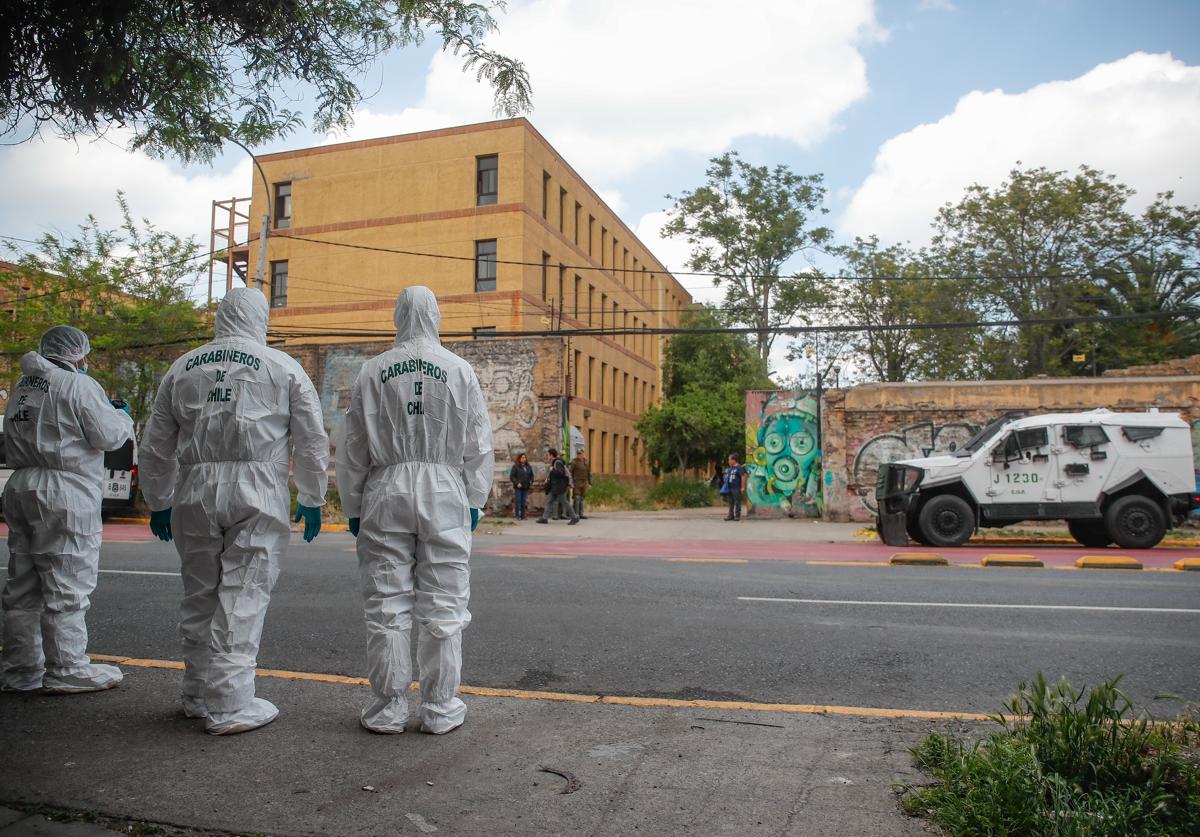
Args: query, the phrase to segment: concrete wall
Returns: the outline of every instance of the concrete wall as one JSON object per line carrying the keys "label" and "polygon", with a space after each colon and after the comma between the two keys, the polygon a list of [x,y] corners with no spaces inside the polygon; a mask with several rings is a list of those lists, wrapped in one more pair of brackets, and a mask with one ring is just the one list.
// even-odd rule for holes
{"label": "concrete wall", "polygon": [[[509,509],[513,495],[507,475],[518,453],[526,452],[538,478],[545,479],[545,450],[550,447],[562,448],[561,340],[557,338],[504,339],[451,343],[448,348],[469,362],[475,370],[489,406],[496,454],[496,471],[489,511]],[[285,347],[307,370],[320,395],[326,423],[332,440],[340,429],[345,409],[349,406],[352,388],[363,362],[391,347],[391,342]],[[543,495],[537,491],[532,498],[540,509]]]}
{"label": "concrete wall", "polygon": [[1177,412],[1200,428],[1200,376],[1173,377],[1051,378],[1015,381],[876,384],[826,392],[823,408],[824,516],[831,520],[873,521],[875,477],[880,463],[949,450],[951,442],[960,444],[986,423],[1010,410],[1037,413],[1078,411],[1103,407],[1118,411],[1140,411],[1155,407],[1165,412]]}

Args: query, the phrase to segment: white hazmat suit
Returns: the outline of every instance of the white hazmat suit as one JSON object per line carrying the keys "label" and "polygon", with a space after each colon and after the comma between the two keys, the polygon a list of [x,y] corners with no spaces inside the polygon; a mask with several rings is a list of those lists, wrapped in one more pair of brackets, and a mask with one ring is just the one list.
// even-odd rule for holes
{"label": "white hazmat suit", "polygon": [[228,292],[216,310],[215,340],[178,358],[161,382],[141,448],[141,484],[151,510],[171,509],[170,527],[181,561],[184,595],[181,606],[180,632],[185,668],[182,692],[185,713],[193,717],[207,717],[206,730],[214,734],[240,733],[269,723],[279,712],[269,701],[255,697],[254,674],[265,614],[289,538],[289,447],[300,505],[316,508],[324,504],[329,452],[319,399],[309,377],[292,357],[265,345],[268,310],[266,298],[258,289],[236,288]]}
{"label": "white hazmat suit", "polygon": [[470,621],[469,598],[470,508],[482,508],[490,491],[494,468],[490,417],[475,373],[465,361],[441,346],[438,335],[440,316],[434,293],[419,285],[402,291],[395,306],[396,347],[363,364],[345,420],[345,439],[336,452],[337,474],[345,514],[361,520],[357,542],[367,636],[368,675],[376,699],[362,711],[361,724],[369,730],[384,733],[403,733],[408,714],[407,690],[411,681],[410,634],[414,615],[418,625],[417,657],[420,674],[420,719],[422,731],[441,734],[462,725],[467,709],[459,697],[462,631]]}
{"label": "white hazmat suit", "polygon": [[3,492],[3,509],[9,529],[8,581],[3,596],[5,634],[0,688],[25,692],[41,688],[56,693],[96,691],[117,685],[123,676],[117,667],[91,663],[85,652],[88,638],[85,617],[96,582],[102,533],[101,511],[104,451],[118,449],[132,436],[131,416],[112,405],[98,382],[78,371],[75,364],[85,358],[91,348],[85,334],[71,326],[55,326],[43,336],[39,351],[26,354],[20,361],[22,375],[11,393],[5,416],[7,465],[14,470]]}

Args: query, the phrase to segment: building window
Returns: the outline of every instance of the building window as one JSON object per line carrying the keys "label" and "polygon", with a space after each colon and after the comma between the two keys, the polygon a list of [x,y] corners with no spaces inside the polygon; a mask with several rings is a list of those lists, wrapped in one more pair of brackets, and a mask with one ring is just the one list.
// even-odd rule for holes
{"label": "building window", "polygon": [[495,291],[497,284],[497,267],[496,263],[497,253],[497,240],[481,240],[475,242],[475,292]]}
{"label": "building window", "polygon": [[603,226],[601,227],[600,248],[600,255],[601,267],[605,266],[604,261],[605,253],[607,249],[607,229]]}
{"label": "building window", "polygon": [[593,286],[589,285],[588,287],[587,304],[587,323],[590,328],[593,324],[593,311],[595,290]]}
{"label": "building window", "polygon": [[543,218],[548,220],[548,205],[549,195],[550,175],[545,171],[543,172],[542,191],[542,212]]}
{"label": "building window", "polygon": [[565,234],[565,219],[566,199],[567,193],[566,189],[560,187],[559,194],[559,205],[558,209],[559,219],[559,232]]}
{"label": "building window", "polygon": [[275,213],[274,228],[281,229],[290,227],[292,212],[292,182],[275,183]]}
{"label": "building window", "polygon": [[566,269],[565,265],[559,264],[558,287],[558,305],[560,316],[565,310],[565,275]]}
{"label": "building window", "polygon": [[587,244],[587,253],[589,257],[593,257],[593,246],[595,218],[590,215],[588,221]]}
{"label": "building window", "polygon": [[594,358],[589,357],[587,367],[588,367],[587,392],[587,398],[592,401],[594,392],[595,362]]}
{"label": "building window", "polygon": [[571,394],[577,397],[580,393],[579,377],[582,373],[581,364],[581,352],[575,349],[573,358]]}
{"label": "building window", "polygon": [[474,340],[495,338],[496,333],[496,327],[493,326],[489,327],[472,327],[472,336]]}
{"label": "building window", "polygon": [[580,241],[580,228],[582,205],[576,201],[574,211],[574,242],[577,247]]}
{"label": "building window", "polygon": [[498,155],[493,155],[477,157],[477,206],[497,204],[498,188]]}
{"label": "building window", "polygon": [[542,257],[541,280],[541,298],[543,302],[547,301],[548,289],[548,273],[550,257],[548,253],[543,252]]}
{"label": "building window", "polygon": [[270,262],[270,281],[271,307],[278,308],[287,307],[288,264],[287,260]]}
{"label": "building window", "polygon": [[582,280],[579,275],[575,275],[574,280],[573,313],[576,320],[579,320],[579,314]]}

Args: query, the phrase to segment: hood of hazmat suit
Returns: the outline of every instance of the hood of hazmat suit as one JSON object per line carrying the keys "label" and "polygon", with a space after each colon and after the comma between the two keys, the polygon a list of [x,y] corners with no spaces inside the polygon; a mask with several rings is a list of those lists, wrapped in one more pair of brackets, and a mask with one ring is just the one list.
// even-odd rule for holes
{"label": "hood of hazmat suit", "polygon": [[254,697],[254,668],[267,605],[289,537],[289,452],[300,505],[321,507],[327,486],[328,444],[319,397],[308,376],[293,358],[266,345],[268,303],[261,290],[237,287],[228,292],[217,309],[214,340],[179,357],[162,380],[144,436],[141,457],[142,490],[152,511],[172,509],[171,528],[181,560],[184,589],[180,628],[185,661],[184,704],[189,715],[208,714],[208,731],[216,733],[241,732],[269,722],[277,713],[269,703]]}
{"label": "hood of hazmat suit", "polygon": [[85,616],[95,584],[102,532],[101,513],[104,451],[121,448],[133,433],[131,417],[113,406],[98,381],[64,366],[87,356],[88,336],[68,325],[49,329],[40,345],[54,360],[32,351],[20,359],[21,375],[10,395],[4,421],[7,466],[15,470],[4,489],[3,506],[9,529],[8,581],[3,596],[5,635],[0,688],[23,690],[42,688],[56,692],[92,691],[116,685],[121,679],[119,668],[91,663],[86,655],[87,635]]}
{"label": "hood of hazmat suit", "polygon": [[470,620],[469,597],[470,508],[482,508],[490,492],[494,468],[490,417],[478,379],[468,363],[442,346],[438,337],[440,316],[434,292],[421,286],[404,289],[395,305],[396,347],[366,362],[355,384],[335,465],[346,516],[361,518],[357,542],[368,636],[368,673],[376,698],[362,713],[362,725],[376,732],[403,732],[408,714],[406,691],[410,680],[409,637],[414,617],[418,625],[418,653],[421,683],[421,727],[438,734],[458,727],[465,717],[465,704],[457,697],[461,665],[461,635]]}

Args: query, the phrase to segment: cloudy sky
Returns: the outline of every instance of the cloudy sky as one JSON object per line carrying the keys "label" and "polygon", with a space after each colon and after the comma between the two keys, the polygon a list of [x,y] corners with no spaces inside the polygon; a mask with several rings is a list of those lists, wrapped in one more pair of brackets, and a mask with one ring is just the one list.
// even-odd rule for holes
{"label": "cloudy sky", "polygon": [[[934,212],[971,183],[998,184],[1015,162],[1069,169],[1084,163],[1108,171],[1138,190],[1139,203],[1168,188],[1190,205],[1200,202],[1200,3],[1183,0],[877,0],[694,0],[686,4],[665,0],[510,0],[491,45],[526,62],[535,85],[532,121],[669,266],[681,268],[687,248],[657,236],[671,195],[701,184],[707,159],[732,147],[753,163],[786,164],[799,173],[822,173],[827,181],[829,222],[842,241],[873,233],[888,241],[925,242]],[[185,167],[125,152],[116,133],[99,142],[38,141],[0,148],[0,178],[7,198],[0,207],[0,234],[28,238],[50,229],[70,229],[89,212],[112,222],[116,189],[126,190],[135,213],[207,243],[211,199],[249,194],[250,164],[241,150],[230,152],[211,167]],[[491,94],[432,45],[390,56],[374,68],[362,88],[379,92],[361,107],[355,129],[338,139],[357,139],[491,119]],[[303,132],[260,151],[309,146],[329,139]],[[699,299],[720,296],[701,278],[683,280]],[[778,356],[776,370],[789,371]]]}

